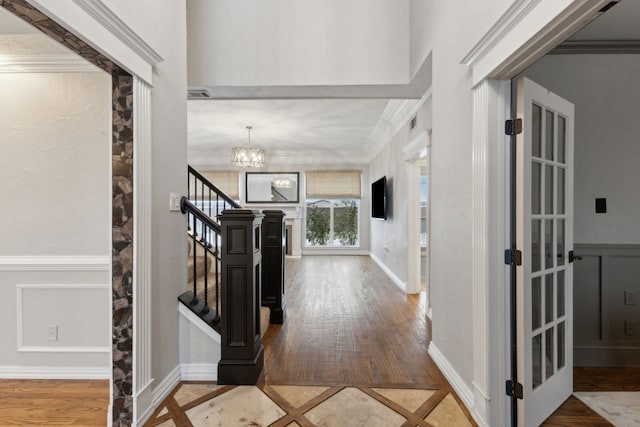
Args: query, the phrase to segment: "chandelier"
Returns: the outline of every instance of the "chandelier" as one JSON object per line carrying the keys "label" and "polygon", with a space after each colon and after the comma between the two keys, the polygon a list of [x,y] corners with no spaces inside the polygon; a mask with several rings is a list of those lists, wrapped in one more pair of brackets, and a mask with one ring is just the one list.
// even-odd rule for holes
{"label": "chandelier", "polygon": [[274,188],[287,189],[292,188],[293,186],[293,182],[289,179],[284,177],[280,177],[278,178],[277,178],[272,181],[272,185]]}
{"label": "chandelier", "polygon": [[246,126],[248,133],[248,144],[244,147],[236,147],[232,148],[232,164],[235,166],[253,168],[265,167],[265,160],[266,150],[258,148],[251,147],[250,133],[253,126]]}

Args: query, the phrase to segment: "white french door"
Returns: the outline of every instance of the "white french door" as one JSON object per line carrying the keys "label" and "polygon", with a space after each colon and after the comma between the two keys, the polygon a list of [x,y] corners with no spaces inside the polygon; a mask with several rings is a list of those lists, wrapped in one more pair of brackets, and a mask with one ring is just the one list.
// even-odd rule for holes
{"label": "white french door", "polygon": [[523,399],[518,401],[518,426],[538,426],[571,395],[573,386],[573,310],[572,303],[573,265],[568,258],[573,246],[573,157],[574,105],[526,78],[520,78],[517,83],[517,114],[523,121],[523,132],[517,136],[516,243],[522,254],[522,265],[517,268],[517,353],[518,378],[523,387]]}

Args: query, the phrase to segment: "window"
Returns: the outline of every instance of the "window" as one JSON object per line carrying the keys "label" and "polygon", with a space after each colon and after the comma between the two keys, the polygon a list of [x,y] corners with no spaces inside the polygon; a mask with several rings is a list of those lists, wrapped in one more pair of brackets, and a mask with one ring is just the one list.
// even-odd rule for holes
{"label": "window", "polygon": [[361,193],[361,171],[308,171],[306,175],[306,232],[305,247],[359,247],[359,208]]}
{"label": "window", "polygon": [[306,222],[306,238],[305,242],[306,246],[324,246],[359,247],[359,199],[325,200],[307,199]]}

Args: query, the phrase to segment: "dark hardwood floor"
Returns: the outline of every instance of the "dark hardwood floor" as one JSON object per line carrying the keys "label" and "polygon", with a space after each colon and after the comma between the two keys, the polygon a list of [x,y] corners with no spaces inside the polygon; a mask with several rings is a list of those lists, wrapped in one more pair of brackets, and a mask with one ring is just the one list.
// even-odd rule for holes
{"label": "dark hardwood floor", "polygon": [[286,316],[284,325],[271,325],[263,338],[265,349],[265,379],[268,384],[289,384],[387,386],[416,386],[441,389],[450,387],[427,352],[431,332],[430,323],[426,317],[424,304],[418,295],[405,295],[368,256],[306,256],[302,259],[287,259],[285,292]]}

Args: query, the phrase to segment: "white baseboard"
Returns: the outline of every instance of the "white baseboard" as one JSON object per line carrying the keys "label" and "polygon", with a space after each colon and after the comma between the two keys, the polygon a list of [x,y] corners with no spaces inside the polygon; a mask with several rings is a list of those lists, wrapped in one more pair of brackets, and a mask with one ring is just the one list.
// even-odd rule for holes
{"label": "white baseboard", "polygon": [[302,250],[302,256],[318,256],[329,255],[327,256],[342,255],[365,256],[369,255],[369,251],[361,249],[337,248],[314,248],[308,247]]}
{"label": "white baseboard", "polygon": [[181,364],[181,379],[184,381],[217,381],[218,365],[217,363],[209,363],[205,364]]}
{"label": "white baseboard", "polygon": [[134,416],[135,416],[137,425],[143,425],[151,415],[156,407],[153,404],[153,387],[152,387],[154,380],[152,379],[143,389],[138,391],[133,397],[134,405]]}
{"label": "white baseboard", "polygon": [[136,425],[143,425],[155,410],[170,393],[177,387],[181,380],[181,370],[179,365],[177,365],[152,391],[151,405],[146,410],[143,414],[139,415]]}
{"label": "white baseboard", "polygon": [[0,366],[0,378],[5,379],[107,379],[111,379],[111,367],[57,367],[35,366]]}
{"label": "white baseboard", "polygon": [[433,342],[429,343],[428,353],[440,369],[447,380],[451,385],[469,411],[476,422],[479,426],[483,426],[487,425],[485,420],[478,414],[474,405],[474,393],[463,380],[455,369],[444,355]]}
{"label": "white baseboard", "polygon": [[371,258],[387,275],[402,291],[406,293],[407,283],[403,281],[399,278],[373,253],[368,253]]}

